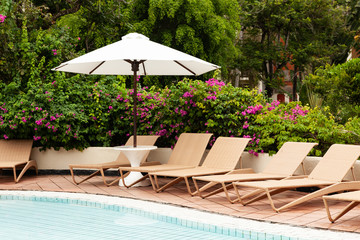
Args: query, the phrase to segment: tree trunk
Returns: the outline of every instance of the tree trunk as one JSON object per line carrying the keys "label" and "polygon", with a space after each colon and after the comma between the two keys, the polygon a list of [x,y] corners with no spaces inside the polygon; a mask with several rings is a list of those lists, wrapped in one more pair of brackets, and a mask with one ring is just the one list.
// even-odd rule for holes
{"label": "tree trunk", "polygon": [[297,91],[296,92],[297,86],[297,77],[298,67],[296,66],[294,66],[294,75],[292,79],[293,86],[292,87],[292,99],[293,101],[297,101],[296,95]]}

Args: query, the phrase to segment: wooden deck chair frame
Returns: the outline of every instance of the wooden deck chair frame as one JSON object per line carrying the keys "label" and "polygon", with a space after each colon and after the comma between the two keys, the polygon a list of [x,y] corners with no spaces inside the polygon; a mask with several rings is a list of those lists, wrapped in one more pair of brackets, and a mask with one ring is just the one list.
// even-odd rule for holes
{"label": "wooden deck chair frame", "polygon": [[[200,176],[212,174],[222,174],[230,171],[234,169],[239,161],[243,152],[247,145],[250,139],[246,138],[224,137],[218,137],[209,152],[201,166],[195,168],[170,171],[153,172],[149,173],[149,177],[151,181],[153,189],[157,192],[161,192],[170,187],[182,181],[185,181],[188,193],[193,196],[193,195],[197,194],[197,191],[192,192],[189,181],[189,179],[195,176]],[[160,188],[158,181],[158,176],[171,177],[176,178],[161,187]]]}
{"label": "wooden deck chair frame", "polygon": [[[110,186],[114,184],[119,181],[120,177],[116,177],[115,179],[110,181],[110,182],[106,180],[105,173],[106,170],[119,168],[121,166],[130,166],[126,157],[123,153],[119,153],[119,155],[115,161],[96,164],[70,164],[69,167],[73,182],[77,185],[82,183],[94,177],[99,174],[101,175],[103,181],[106,186]],[[160,137],[156,135],[137,135],[137,141],[138,145],[154,145],[157,140]],[[74,169],[95,169],[95,171],[88,176],[84,178],[79,181],[76,180],[74,172]],[[152,165],[161,164],[158,162],[145,162],[148,155],[146,155],[142,161],[142,165]],[[127,141],[125,145],[130,147],[133,143],[133,135]]]}
{"label": "wooden deck chair frame", "polygon": [[[24,140],[12,139],[10,140],[0,140],[0,169],[12,169],[13,171],[14,179],[15,183],[19,182],[20,180],[28,169],[34,168],[38,175],[38,169],[37,164],[35,160],[30,160],[30,156],[33,144],[33,140]],[[17,177],[17,169],[21,169],[20,173]]]}
{"label": "wooden deck chair frame", "polygon": [[[172,170],[180,169],[193,168],[199,165],[209,141],[212,134],[210,133],[182,133],[179,137],[167,163],[159,165],[153,166],[127,167],[120,167],[119,169],[121,178],[124,186],[128,188],[133,186],[138,183],[148,178],[150,172],[154,172]],[[126,184],[125,179],[125,173],[130,171],[135,171],[145,173],[143,177],[129,185]]]}
{"label": "wooden deck chair frame", "polygon": [[[201,198],[205,198],[219,193],[224,192],[227,199],[230,203],[238,202],[239,198],[231,199],[228,189],[233,188],[232,182],[241,181],[255,181],[277,179],[283,179],[293,175],[299,166],[300,164],[304,175],[306,174],[303,161],[311,150],[318,143],[302,142],[286,142],[281,147],[277,153],[270,161],[263,171],[259,173],[255,173],[252,169],[237,169],[224,175],[209,176],[193,177],[194,184],[198,193]],[[222,185],[221,187],[208,193],[204,194],[204,191],[218,184]],[[210,182],[199,189],[197,181]]]}
{"label": "wooden deck chair frame", "polygon": [[[346,186],[346,191],[351,191],[351,192],[340,193],[335,195],[323,196],[323,200],[326,210],[329,221],[333,223],[344,215],[355,207],[360,204],[360,182],[358,181],[356,182],[349,182]],[[333,200],[350,202],[350,203],[334,216],[331,215],[330,208],[328,204],[327,200]],[[339,191],[336,189],[334,189],[334,191]],[[354,190],[359,190],[357,191],[353,191]],[[345,189],[341,189],[342,191]]]}
{"label": "wooden deck chair frame", "polygon": [[[273,210],[278,212],[305,202],[317,197],[321,197],[328,194],[348,189],[349,182],[343,182],[343,179],[350,170],[355,181],[355,176],[353,170],[353,165],[360,155],[360,145],[333,144],[328,150],[324,156],[315,167],[308,177],[303,178],[292,177],[292,179],[275,180],[251,182],[234,182],[233,186],[235,189],[240,203],[246,205],[267,197]],[[301,187],[319,187],[320,189],[305,195],[291,202],[285,204],[280,207],[276,207],[272,198],[273,195],[289,190],[299,188]],[[254,188],[257,190],[241,196],[238,187],[247,187]],[[249,198],[251,200],[244,200]]]}

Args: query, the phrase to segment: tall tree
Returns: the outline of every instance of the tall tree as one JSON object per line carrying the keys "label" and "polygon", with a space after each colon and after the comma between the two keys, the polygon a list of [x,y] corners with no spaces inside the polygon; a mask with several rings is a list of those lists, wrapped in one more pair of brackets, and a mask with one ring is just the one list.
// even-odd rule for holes
{"label": "tall tree", "polygon": [[[289,62],[295,65],[294,69],[303,71],[310,66],[321,64],[331,61],[331,58],[339,52],[343,51],[346,46],[336,41],[340,35],[349,34],[344,20],[342,19],[345,9],[338,5],[333,0],[238,0],[242,11],[240,19],[242,25],[243,37],[239,44],[242,55],[240,56],[238,64],[241,71],[256,71],[260,72],[258,80],[262,80],[266,86],[267,94],[271,96],[274,88],[279,88],[283,81],[283,69]],[[297,74],[293,72],[292,75],[295,82]]]}
{"label": "tall tree", "polygon": [[130,31],[135,31],[144,34],[154,41],[161,43],[187,53],[222,66],[222,73],[226,76],[228,68],[232,67],[233,61],[236,57],[238,53],[235,43],[240,26],[239,21],[239,13],[238,2],[234,0],[132,0],[128,9],[128,16],[130,16]]}

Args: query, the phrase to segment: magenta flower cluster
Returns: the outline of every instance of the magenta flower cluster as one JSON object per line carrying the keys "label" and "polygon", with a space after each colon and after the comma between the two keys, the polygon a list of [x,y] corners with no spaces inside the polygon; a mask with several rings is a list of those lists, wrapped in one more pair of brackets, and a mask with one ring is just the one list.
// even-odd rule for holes
{"label": "magenta flower cluster", "polygon": [[221,87],[219,89],[220,92],[222,86],[225,86],[226,85],[225,82],[217,80],[217,79],[212,78],[212,79],[207,80],[205,83],[209,86],[214,87],[212,86],[217,86]]}
{"label": "magenta flower cluster", "polygon": [[6,16],[1,14],[0,15],[0,23],[3,23],[5,20]]}
{"label": "magenta flower cluster", "polygon": [[296,107],[292,109],[290,113],[285,111],[284,113],[285,117],[284,115],[283,119],[288,119],[294,121],[296,120],[298,116],[305,116],[308,112],[308,110],[304,110],[303,108],[298,105],[296,105]]}
{"label": "magenta flower cluster", "polygon": [[260,105],[252,106],[247,107],[247,109],[240,113],[244,116],[246,116],[248,114],[256,114],[262,110],[263,108],[263,106],[259,104]]}

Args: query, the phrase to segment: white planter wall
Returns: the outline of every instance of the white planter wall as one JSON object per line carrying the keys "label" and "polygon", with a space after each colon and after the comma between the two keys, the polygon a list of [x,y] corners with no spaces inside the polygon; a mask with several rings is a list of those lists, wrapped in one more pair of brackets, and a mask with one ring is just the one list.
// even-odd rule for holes
{"label": "white planter wall", "polygon": [[[52,149],[40,152],[38,148],[33,148],[31,155],[31,159],[36,160],[40,170],[67,170],[69,164],[87,164],[114,161],[118,156],[119,152],[110,147],[89,147],[83,151],[73,150],[67,151],[63,149],[56,151]],[[240,168],[241,163],[242,168],[251,168],[256,172],[261,172],[272,157],[267,154],[268,153],[261,154],[257,157],[245,151],[241,157],[241,161],[236,168]],[[151,151],[148,158],[148,161],[158,161],[162,163],[166,163],[171,155],[171,148],[158,148],[158,149]],[[308,175],[322,157],[307,157],[304,162],[305,170]],[[360,165],[359,161],[355,165],[356,180],[360,180]],[[349,171],[346,177],[347,180],[352,180],[352,176]],[[302,176],[302,168],[299,167],[296,173]],[[207,156],[205,152],[203,159]]]}

